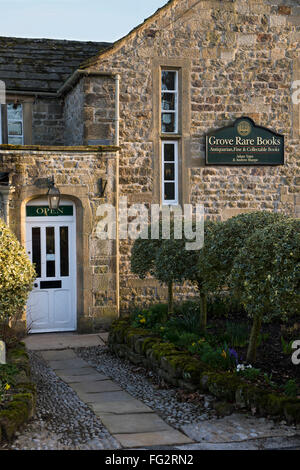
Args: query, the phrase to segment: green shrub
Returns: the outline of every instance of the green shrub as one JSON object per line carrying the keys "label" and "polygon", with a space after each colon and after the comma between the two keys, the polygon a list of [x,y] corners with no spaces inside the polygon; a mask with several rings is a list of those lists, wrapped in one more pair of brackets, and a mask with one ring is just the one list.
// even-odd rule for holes
{"label": "green shrub", "polygon": [[238,375],[250,381],[251,381],[255,382],[261,374],[261,370],[250,366],[247,366],[243,369],[241,369],[238,371]]}
{"label": "green shrub", "polygon": [[19,372],[16,366],[8,364],[0,364],[0,404],[2,400],[3,401],[6,395],[9,390],[15,383],[15,377],[18,373]]}
{"label": "green shrub", "polygon": [[285,395],[291,398],[295,398],[298,396],[299,390],[296,380],[295,380],[292,379],[287,381],[283,388]]}
{"label": "green shrub", "polygon": [[249,327],[248,325],[244,323],[240,323],[226,322],[225,331],[223,339],[229,344],[234,347],[243,347],[247,345],[249,340]]}
{"label": "green shrub", "polygon": [[198,341],[199,337],[197,334],[188,332],[184,332],[182,333],[181,333],[176,343],[176,346],[182,347],[188,349],[189,349],[192,344],[197,341]]}
{"label": "green shrub", "polygon": [[9,229],[0,218],[0,321],[7,322],[15,315],[24,309],[27,299],[29,293],[36,275],[33,267],[29,260],[25,251],[13,233]]}
{"label": "green shrub", "polygon": [[[178,233],[175,234],[174,218],[171,218],[170,225],[170,239],[164,239],[162,235],[162,226],[160,221],[160,238],[157,240],[150,240],[151,226],[148,227],[148,233],[149,239],[140,239],[136,240],[133,246],[131,254],[131,271],[143,279],[149,274],[168,287],[168,312],[170,316],[174,312],[173,283],[181,283],[184,281],[189,281],[196,285],[199,292],[200,301],[199,318],[199,324],[202,330],[205,330],[207,322],[206,293],[203,286],[203,275],[199,258],[201,250],[186,250],[186,243],[191,242],[186,237],[183,223],[182,228],[181,239],[178,239]],[[205,234],[209,232],[214,223],[206,220],[204,228]],[[195,222],[193,225],[193,231],[195,231]]]}
{"label": "green shrub", "polygon": [[292,344],[293,346],[294,340],[292,340],[289,342],[284,340],[283,336],[281,336],[281,341],[283,354],[287,355],[291,355],[293,351]]}
{"label": "green shrub", "polygon": [[204,247],[200,254],[200,262],[203,273],[204,281],[204,286],[207,291],[214,292],[224,288],[228,283],[234,261],[240,250],[244,245],[246,239],[257,230],[267,226],[287,219],[284,215],[276,213],[263,211],[250,213],[241,214],[226,221],[215,223],[206,234]]}
{"label": "green shrub", "polygon": [[133,327],[140,327],[150,329],[154,329],[164,323],[165,323],[168,313],[168,306],[165,304],[155,304],[149,308],[141,310],[137,308],[131,315],[131,321]]}
{"label": "green shrub", "polygon": [[244,243],[234,261],[230,279],[231,286],[235,293],[240,296],[248,314],[253,318],[253,325],[250,338],[247,359],[249,363],[255,361],[257,345],[261,327],[262,321],[271,321],[275,316],[285,320],[289,316],[299,311],[300,297],[300,284],[299,280],[300,264],[300,221],[286,218],[283,222],[277,222],[255,231]]}
{"label": "green shrub", "polygon": [[207,310],[209,318],[227,318],[232,316],[241,315],[245,314],[245,308],[237,297],[235,297],[230,293],[222,293],[209,294],[207,297]]}
{"label": "green shrub", "polygon": [[175,305],[174,310],[174,315],[169,319],[168,324],[177,328],[178,330],[183,331],[191,332],[192,333],[199,332],[200,328],[199,327],[199,301],[186,301],[179,304]]}
{"label": "green shrub", "polygon": [[201,361],[216,369],[227,371],[232,370],[236,367],[236,357],[231,351],[225,343],[223,347],[213,347],[206,341],[199,343],[199,354]]}

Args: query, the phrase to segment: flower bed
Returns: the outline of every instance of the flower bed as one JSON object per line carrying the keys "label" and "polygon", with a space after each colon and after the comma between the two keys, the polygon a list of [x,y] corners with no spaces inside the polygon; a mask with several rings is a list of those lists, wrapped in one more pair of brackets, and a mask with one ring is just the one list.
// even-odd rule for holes
{"label": "flower bed", "polygon": [[154,370],[170,384],[189,390],[199,390],[210,393],[219,400],[231,404],[234,408],[248,410],[261,416],[272,416],[273,418],[286,419],[288,423],[300,423],[300,400],[296,398],[290,398],[284,394],[274,390],[270,384],[261,382],[256,383],[243,377],[235,371],[221,371],[203,362],[193,354],[176,346],[172,343],[161,338],[158,334],[146,329],[132,326],[130,318],[122,318],[112,324],[109,336],[109,348],[118,356],[127,358],[132,362]]}
{"label": "flower bed", "polygon": [[28,355],[24,343],[20,343],[12,349],[8,350],[7,357],[7,365],[0,366],[0,383],[2,387],[0,391],[0,442],[12,439],[18,429],[22,426],[34,415],[36,398],[36,389],[34,384],[30,380],[30,368]]}

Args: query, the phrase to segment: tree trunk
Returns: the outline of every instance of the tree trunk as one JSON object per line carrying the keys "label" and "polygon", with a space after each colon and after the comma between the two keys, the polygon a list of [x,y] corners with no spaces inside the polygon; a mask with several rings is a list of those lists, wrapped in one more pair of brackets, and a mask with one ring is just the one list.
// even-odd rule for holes
{"label": "tree trunk", "polygon": [[259,335],[261,330],[262,322],[262,316],[261,314],[257,314],[254,318],[251,332],[249,344],[247,354],[247,362],[255,362],[256,358],[257,350]]}
{"label": "tree trunk", "polygon": [[200,318],[199,325],[201,333],[206,331],[207,323],[207,298],[205,293],[204,292],[200,292]]}
{"label": "tree trunk", "polygon": [[169,282],[168,285],[168,314],[169,316],[173,314],[174,310],[174,306],[173,291],[173,282]]}

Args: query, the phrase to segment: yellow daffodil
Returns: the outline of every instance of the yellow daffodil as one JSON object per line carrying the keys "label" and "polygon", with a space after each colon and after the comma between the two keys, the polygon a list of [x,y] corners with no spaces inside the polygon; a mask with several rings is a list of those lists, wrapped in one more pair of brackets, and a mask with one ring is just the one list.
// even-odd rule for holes
{"label": "yellow daffodil", "polygon": [[6,384],[5,389],[7,391],[12,387],[8,384]]}
{"label": "yellow daffodil", "polygon": [[140,323],[144,323],[142,324],[146,323],[146,319],[145,318],[141,318],[140,321]]}
{"label": "yellow daffodil", "polygon": [[224,357],[225,360],[227,358],[227,354],[225,350],[224,349],[221,355],[223,357]]}

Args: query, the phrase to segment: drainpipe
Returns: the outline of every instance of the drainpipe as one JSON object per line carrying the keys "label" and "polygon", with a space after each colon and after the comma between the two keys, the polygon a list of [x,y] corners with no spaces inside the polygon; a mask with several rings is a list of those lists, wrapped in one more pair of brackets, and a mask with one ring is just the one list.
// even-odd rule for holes
{"label": "drainpipe", "polygon": [[10,188],[7,186],[0,185],[0,194],[2,195],[3,207],[3,214],[6,225],[9,225],[9,198]]}
{"label": "drainpipe", "polygon": [[[119,151],[116,154],[116,182],[115,186],[116,190],[116,303],[118,316],[120,316],[120,271],[119,273],[120,265],[120,246],[119,223]],[[120,76],[118,73],[115,77],[115,135],[114,142],[116,146],[119,146],[120,139],[119,138],[120,108]]]}

